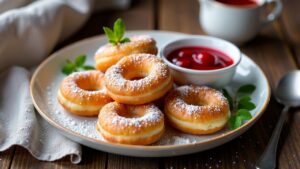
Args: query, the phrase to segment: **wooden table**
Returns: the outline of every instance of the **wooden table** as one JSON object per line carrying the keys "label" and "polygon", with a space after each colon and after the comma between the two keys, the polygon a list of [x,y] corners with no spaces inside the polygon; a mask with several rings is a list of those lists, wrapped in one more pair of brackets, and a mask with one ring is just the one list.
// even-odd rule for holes
{"label": "wooden table", "polygon": [[[39,161],[32,157],[27,150],[19,147],[14,147],[7,151],[0,154],[0,165],[2,169],[11,168],[32,168],[43,169],[47,168],[51,169],[56,168],[106,168],[110,169],[114,168],[159,169],[166,168],[170,169],[181,168],[190,168],[194,169],[199,168],[226,168],[230,169],[237,168],[244,168],[248,169],[255,168],[254,165],[266,146],[282,108],[275,100],[273,95],[267,109],[259,121],[248,131],[240,137],[228,143],[211,150],[184,156],[164,158],[138,158],[116,155],[94,150],[83,146],[83,160],[81,164],[77,165],[70,164],[69,157],[55,162],[45,162]],[[102,26],[111,26],[116,18],[120,17],[124,19],[128,30],[164,30],[182,32],[194,34],[204,34],[199,24],[198,19],[199,6],[197,0],[140,0],[134,2],[129,10],[117,11],[112,10],[94,14],[81,30],[55,49],[56,50],[68,44],[82,39],[88,37],[98,35],[103,33]],[[264,71],[270,83],[273,91],[276,83],[284,74],[291,70],[299,69],[300,63],[300,1],[296,0],[283,0],[284,8],[281,16],[278,20],[262,30],[257,38],[242,46],[241,50],[253,59]],[[288,123],[284,128],[279,145],[278,158],[278,165],[280,169],[300,169],[300,109],[292,109]]]}

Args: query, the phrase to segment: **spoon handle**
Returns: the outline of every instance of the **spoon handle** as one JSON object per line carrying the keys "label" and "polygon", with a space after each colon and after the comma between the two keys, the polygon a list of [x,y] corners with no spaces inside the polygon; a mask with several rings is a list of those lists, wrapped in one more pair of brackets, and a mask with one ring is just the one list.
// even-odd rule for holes
{"label": "spoon handle", "polygon": [[276,165],[276,155],[277,147],[279,139],[283,125],[287,118],[287,113],[289,109],[289,106],[285,106],[281,113],[281,114],[277,123],[275,129],[272,134],[271,138],[264,152],[256,164],[256,169],[275,169]]}

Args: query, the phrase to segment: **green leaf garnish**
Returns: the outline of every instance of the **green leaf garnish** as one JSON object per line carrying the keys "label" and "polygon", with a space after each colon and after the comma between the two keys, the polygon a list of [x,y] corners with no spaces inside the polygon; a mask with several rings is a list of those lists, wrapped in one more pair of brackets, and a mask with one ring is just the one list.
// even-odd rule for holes
{"label": "green leaf garnish", "polygon": [[114,25],[113,29],[114,29],[115,36],[119,42],[120,41],[121,41],[123,36],[125,32],[125,26],[123,22],[119,17],[115,22]]}
{"label": "green leaf garnish", "polygon": [[80,55],[76,57],[74,62],[70,61],[71,60],[66,60],[66,62],[62,69],[62,73],[66,74],[67,75],[71,74],[71,73],[83,70],[90,70],[95,69],[94,67],[89,65],[85,65],[86,59],[86,55]]}
{"label": "green leaf garnish", "polygon": [[111,29],[107,27],[103,27],[103,29],[108,39],[108,41],[114,45],[118,44],[117,43],[117,39],[115,38],[115,34],[114,33]]}
{"label": "green leaf garnish", "polygon": [[243,121],[241,117],[240,116],[236,116],[235,119],[233,126],[234,130],[235,129],[241,126],[242,125],[242,121]]}
{"label": "green leaf garnish", "polygon": [[249,111],[245,109],[239,109],[236,114],[237,116],[241,117],[242,120],[250,120],[252,117],[251,113]]}
{"label": "green leaf garnish", "polygon": [[249,96],[244,96],[240,98],[239,102],[247,102],[251,101],[251,97]]}
{"label": "green leaf garnish", "polygon": [[234,115],[230,116],[230,117],[228,121],[228,123],[230,130],[234,130],[235,129],[235,125],[236,117],[237,116]]}
{"label": "green leaf garnish", "polygon": [[76,66],[80,67],[83,66],[86,60],[86,55],[80,55],[76,57],[75,62]]}
{"label": "green leaf garnish", "polygon": [[230,95],[226,89],[222,89],[222,91],[224,95],[227,99],[229,103],[230,107],[230,109],[233,109],[233,99]]}
{"label": "green leaf garnish", "polygon": [[130,41],[130,39],[126,37],[127,38],[123,38],[121,41],[121,43],[131,42]]}
{"label": "green leaf garnish", "polygon": [[94,67],[89,65],[86,65],[82,67],[84,70],[94,70],[95,68]]}
{"label": "green leaf garnish", "polygon": [[252,94],[255,90],[257,88],[253,85],[251,84],[247,84],[242,86],[238,89],[237,94],[240,95],[248,95]]}
{"label": "green leaf garnish", "polygon": [[71,74],[74,70],[75,72],[76,66],[76,65],[69,60],[67,60],[65,65],[63,67],[62,72],[67,75]]}
{"label": "green leaf garnish", "polygon": [[103,29],[108,39],[109,43],[114,44],[112,45],[117,45],[121,43],[131,42],[130,41],[130,39],[126,37],[123,37],[125,33],[125,25],[122,20],[123,19],[118,18],[115,22],[113,28],[113,30],[107,27],[103,27]]}
{"label": "green leaf garnish", "polygon": [[251,84],[247,84],[242,86],[241,86],[233,97],[232,97],[226,89],[222,89],[222,91],[224,95],[227,99],[229,103],[230,107],[231,115],[229,119],[228,124],[230,129],[233,130],[239,127],[243,124],[244,121],[249,120],[252,118],[250,111],[256,108],[256,105],[250,100],[252,100],[250,96],[255,90],[257,88],[253,85]]}
{"label": "green leaf garnish", "polygon": [[256,108],[255,104],[249,101],[248,102],[244,101],[246,102],[239,102],[238,105],[238,109],[241,109],[252,110]]}

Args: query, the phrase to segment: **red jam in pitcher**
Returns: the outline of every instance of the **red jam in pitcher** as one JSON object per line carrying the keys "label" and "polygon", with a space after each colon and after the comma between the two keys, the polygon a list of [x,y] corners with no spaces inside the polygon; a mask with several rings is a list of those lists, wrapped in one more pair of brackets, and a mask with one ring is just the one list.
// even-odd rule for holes
{"label": "red jam in pitcher", "polygon": [[242,6],[254,6],[258,5],[258,1],[256,0],[215,0],[218,2],[229,5]]}

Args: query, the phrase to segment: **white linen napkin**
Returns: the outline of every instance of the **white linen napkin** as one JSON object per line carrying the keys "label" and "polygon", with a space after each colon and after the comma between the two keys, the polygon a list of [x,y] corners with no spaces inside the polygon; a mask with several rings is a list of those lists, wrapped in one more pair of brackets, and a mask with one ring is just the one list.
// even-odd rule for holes
{"label": "white linen napkin", "polygon": [[0,75],[0,151],[4,151],[14,145],[19,145],[27,149],[35,157],[40,160],[53,161],[66,156],[71,156],[71,162],[76,164],[81,161],[81,146],[78,144],[69,140],[60,134],[35,112],[29,93],[29,84],[31,73],[26,69],[35,66],[43,60],[51,51],[55,45],[78,30],[87,20],[91,12],[95,9],[120,8],[127,8],[131,0],[94,0],[100,5],[95,5],[92,0],[0,0],[0,70],[5,70]]}
{"label": "white linen napkin", "polygon": [[0,74],[0,92],[0,104],[1,102],[0,111],[0,151],[3,151],[14,145],[19,145],[27,149],[35,157],[40,160],[51,161],[70,155],[72,163],[79,163],[81,160],[81,146],[78,144],[69,140],[55,131],[46,121],[42,119],[38,113],[36,113],[30,97],[29,88],[29,82],[30,74],[26,69],[19,67],[14,67]]}

